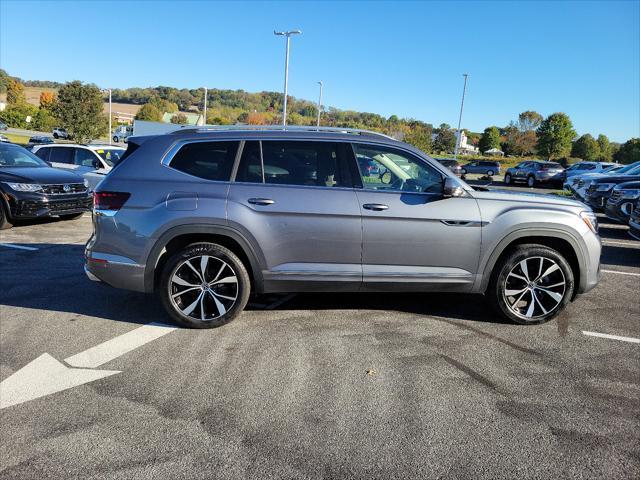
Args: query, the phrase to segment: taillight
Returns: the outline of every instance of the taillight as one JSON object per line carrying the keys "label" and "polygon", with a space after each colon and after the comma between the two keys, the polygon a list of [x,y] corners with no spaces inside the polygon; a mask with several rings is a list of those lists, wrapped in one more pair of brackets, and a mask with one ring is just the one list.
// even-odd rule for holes
{"label": "taillight", "polygon": [[94,208],[97,210],[106,210],[117,211],[123,206],[130,196],[130,193],[120,192],[103,192],[94,192],[93,201],[94,199]]}

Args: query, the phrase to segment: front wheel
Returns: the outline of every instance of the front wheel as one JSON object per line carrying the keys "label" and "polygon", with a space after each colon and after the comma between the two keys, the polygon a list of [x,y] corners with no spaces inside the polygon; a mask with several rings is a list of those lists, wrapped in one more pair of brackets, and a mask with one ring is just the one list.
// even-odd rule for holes
{"label": "front wheel", "polygon": [[495,174],[494,173],[492,170],[488,170],[490,171],[487,171],[487,175],[490,177],[491,177]]}
{"label": "front wheel", "polygon": [[512,178],[510,174],[506,174],[504,178],[504,182],[507,186],[508,185],[512,183]]}
{"label": "front wheel", "polygon": [[58,139],[59,137],[60,136],[56,133],[53,134],[54,139]]}
{"label": "front wheel", "polygon": [[535,179],[533,176],[529,176],[527,179],[527,183],[528,187],[532,188],[534,187],[536,182],[535,183]]}
{"label": "front wheel", "polygon": [[119,138],[117,136],[113,136],[112,140],[116,143],[120,142],[119,141]]}
{"label": "front wheel", "polygon": [[250,293],[250,279],[244,264],[235,254],[225,247],[211,243],[195,243],[174,254],[165,264],[160,281],[159,292],[162,304],[172,320],[181,325],[193,328],[212,328],[224,325],[235,319],[245,309]]}
{"label": "front wheel", "polygon": [[521,324],[536,324],[546,322],[558,314],[572,298],[575,286],[573,273],[567,261],[558,251],[542,245],[526,244],[517,247],[496,265],[487,293],[490,300],[496,310],[508,319]]}

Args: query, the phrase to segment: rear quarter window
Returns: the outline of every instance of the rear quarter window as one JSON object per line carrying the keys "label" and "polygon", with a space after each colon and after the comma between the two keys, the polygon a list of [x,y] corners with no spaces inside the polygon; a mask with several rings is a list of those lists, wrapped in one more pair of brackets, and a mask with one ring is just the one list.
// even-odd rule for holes
{"label": "rear quarter window", "polygon": [[185,173],[204,179],[218,181],[229,181],[237,152],[239,142],[234,142],[227,141],[223,142],[198,142],[188,143],[182,146],[174,156],[170,162],[170,167]]}

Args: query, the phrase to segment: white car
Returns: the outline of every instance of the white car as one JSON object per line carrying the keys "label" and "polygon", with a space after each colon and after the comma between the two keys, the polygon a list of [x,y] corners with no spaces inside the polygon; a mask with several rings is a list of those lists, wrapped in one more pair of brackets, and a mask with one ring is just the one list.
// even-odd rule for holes
{"label": "white car", "polygon": [[572,165],[565,170],[567,179],[577,175],[597,173],[602,173],[608,169],[615,166],[619,166],[620,165],[612,162],[602,162],[584,161]]}
{"label": "white car", "polygon": [[69,139],[69,135],[65,128],[54,128],[52,131],[52,136],[56,139]]}
{"label": "white car", "polygon": [[564,185],[565,189],[570,191],[581,200],[584,200],[586,196],[586,192],[593,180],[600,178],[607,175],[614,174],[618,175],[623,174],[636,174],[640,173],[640,162],[636,162],[629,165],[615,165],[599,173],[592,173],[580,175],[576,175],[567,180]]}
{"label": "white car", "polygon": [[53,144],[34,146],[32,152],[55,168],[68,169],[83,176],[89,182],[89,188],[92,192],[97,185],[119,160],[126,150],[125,148],[111,145],[54,144]]}
{"label": "white car", "polygon": [[128,125],[119,125],[113,132],[112,136],[112,140],[117,143],[121,140],[126,143],[129,136],[133,135],[133,127]]}

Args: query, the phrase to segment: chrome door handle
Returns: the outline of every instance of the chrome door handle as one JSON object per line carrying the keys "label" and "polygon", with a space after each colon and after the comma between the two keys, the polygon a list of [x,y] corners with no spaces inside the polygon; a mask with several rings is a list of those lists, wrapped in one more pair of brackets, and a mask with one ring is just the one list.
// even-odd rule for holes
{"label": "chrome door handle", "polygon": [[364,208],[368,210],[379,211],[381,211],[389,209],[388,205],[373,203],[371,204],[364,204],[363,207]]}
{"label": "chrome door handle", "polygon": [[274,200],[265,198],[250,198],[248,201],[250,204],[266,206],[274,204],[275,202]]}

